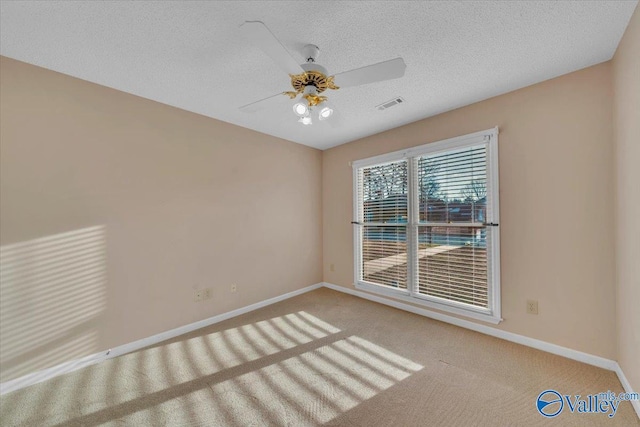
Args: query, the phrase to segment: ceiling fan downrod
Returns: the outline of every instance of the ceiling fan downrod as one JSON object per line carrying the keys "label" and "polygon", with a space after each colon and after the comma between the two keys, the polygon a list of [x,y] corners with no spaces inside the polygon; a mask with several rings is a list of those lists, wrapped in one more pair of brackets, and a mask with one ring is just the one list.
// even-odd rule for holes
{"label": "ceiling fan downrod", "polygon": [[318,46],[312,44],[308,44],[303,47],[302,52],[303,56],[306,60],[307,63],[315,63],[318,57],[320,50]]}

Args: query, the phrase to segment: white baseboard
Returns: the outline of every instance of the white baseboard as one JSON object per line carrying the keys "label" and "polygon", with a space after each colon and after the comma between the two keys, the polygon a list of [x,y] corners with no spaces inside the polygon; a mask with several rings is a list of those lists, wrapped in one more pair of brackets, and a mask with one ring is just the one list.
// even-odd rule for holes
{"label": "white baseboard", "polygon": [[81,369],[85,367],[99,363],[107,359],[108,351],[103,351],[74,360],[62,363],[50,368],[28,374],[18,378],[4,382],[0,384],[0,395],[24,388],[28,386],[42,382],[55,377]]}
{"label": "white baseboard", "polygon": [[319,283],[256,303],[234,310],[199,321],[139,340],[112,349],[108,357],[109,358],[117,357],[172,338],[191,332],[195,330],[215,324],[223,321],[264,307],[322,287],[324,283]]}
{"label": "white baseboard", "polygon": [[[626,393],[633,393],[634,391],[624,373],[618,363],[616,363],[616,367],[615,371]],[[635,411],[640,419],[640,400],[631,400],[630,402]]]}
{"label": "white baseboard", "polygon": [[488,335],[534,348],[609,370],[615,371],[617,365],[616,361],[593,355],[536,339],[498,329],[485,325],[469,321],[437,312],[403,303],[389,298],[378,296],[364,292],[324,282],[324,286],[331,289],[390,306],[468,329]]}
{"label": "white baseboard", "polygon": [[0,384],[0,395],[51,379],[118,356],[191,332],[264,307],[322,287],[324,283],[319,283],[234,310],[177,328],[107,350],[64,363],[5,382]]}

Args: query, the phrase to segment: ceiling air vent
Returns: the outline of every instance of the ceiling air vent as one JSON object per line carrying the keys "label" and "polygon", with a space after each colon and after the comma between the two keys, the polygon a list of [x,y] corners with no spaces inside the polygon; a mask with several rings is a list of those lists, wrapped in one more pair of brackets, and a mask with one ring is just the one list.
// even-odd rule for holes
{"label": "ceiling air vent", "polygon": [[383,103],[377,106],[376,107],[377,110],[384,110],[402,103],[406,101],[401,97],[397,97],[393,99]]}

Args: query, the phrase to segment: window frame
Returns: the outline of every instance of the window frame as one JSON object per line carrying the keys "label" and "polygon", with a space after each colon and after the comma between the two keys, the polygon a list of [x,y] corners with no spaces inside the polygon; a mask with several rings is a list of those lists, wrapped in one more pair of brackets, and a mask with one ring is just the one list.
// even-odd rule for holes
{"label": "window frame", "polygon": [[[421,145],[351,162],[353,175],[353,218],[354,286],[358,289],[470,318],[496,324],[501,323],[500,256],[499,182],[498,155],[498,127],[490,129]],[[360,221],[360,208],[358,179],[360,169],[403,160],[407,160],[408,174],[408,209],[407,236],[416,234],[420,225],[419,219],[412,213],[418,201],[418,193],[414,187],[417,171],[415,171],[413,158],[447,152],[486,143],[487,169],[487,190],[489,206],[485,220],[485,224],[497,224],[487,226],[487,233],[491,240],[487,264],[488,276],[487,280],[488,308],[478,307],[445,299],[417,293],[417,285],[413,281],[414,274],[408,274],[406,289],[400,289],[361,280],[362,274],[362,233],[364,226]],[[414,237],[407,239],[407,252],[413,254],[416,250]],[[415,272],[415,256],[407,256],[408,271]]]}

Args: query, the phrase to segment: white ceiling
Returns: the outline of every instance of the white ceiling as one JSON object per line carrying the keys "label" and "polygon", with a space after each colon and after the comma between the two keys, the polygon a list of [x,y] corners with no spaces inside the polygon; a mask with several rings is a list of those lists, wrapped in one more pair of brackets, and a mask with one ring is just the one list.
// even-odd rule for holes
{"label": "white ceiling", "polygon": [[[405,2],[393,1],[258,1],[172,2],[58,1],[36,2],[2,1],[0,8],[0,51],[3,55],[254,130],[321,149],[332,147],[611,59],[638,1],[619,1],[558,2],[550,1]],[[318,62],[333,74],[401,56],[408,66],[404,78],[325,93],[340,112],[340,125],[334,127],[323,121],[307,126],[297,123],[288,100],[273,110],[250,114],[240,112],[237,107],[289,89],[289,78],[264,53],[241,38],[238,26],[246,20],[262,20],[297,60],[304,62],[299,50],[309,42],[321,47]],[[385,111],[377,111],[374,106],[401,95],[406,102]]]}

